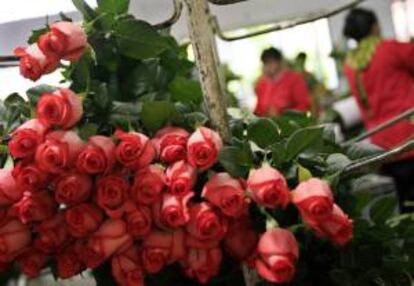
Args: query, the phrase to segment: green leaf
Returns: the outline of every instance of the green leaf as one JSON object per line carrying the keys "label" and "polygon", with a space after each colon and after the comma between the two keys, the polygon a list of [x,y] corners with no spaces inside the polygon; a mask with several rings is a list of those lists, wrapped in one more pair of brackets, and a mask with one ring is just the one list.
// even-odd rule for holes
{"label": "green leaf", "polygon": [[73,22],[73,20],[64,13],[62,12],[60,12],[59,15],[62,21],[71,22]]}
{"label": "green leaf", "polygon": [[130,4],[130,0],[98,0],[98,7],[101,12],[112,13],[119,14],[123,14],[128,12],[129,4]]}
{"label": "green leaf", "polygon": [[300,165],[299,164],[298,172],[298,176],[299,182],[303,182],[308,180],[312,178],[313,176],[310,170]]}
{"label": "green leaf", "polygon": [[80,128],[79,132],[79,136],[85,141],[86,141],[91,137],[97,134],[98,134],[98,126],[95,124],[91,123],[87,123]]}
{"label": "green leaf", "polygon": [[42,84],[37,86],[36,86],[27,90],[26,93],[30,103],[32,107],[35,107],[36,106],[41,95],[45,93],[52,93],[58,89],[57,87],[51,86],[46,84]]}
{"label": "green leaf", "polygon": [[279,139],[279,132],[277,124],[269,118],[255,118],[249,125],[247,129],[247,135],[248,139],[256,143],[260,147],[264,149],[273,144]]}
{"label": "green leaf", "polygon": [[10,109],[15,107],[17,108],[21,107],[26,104],[26,102],[23,97],[22,97],[17,93],[13,93],[7,97],[4,101],[4,103],[5,107]]}
{"label": "green leaf", "polygon": [[175,108],[173,104],[167,101],[148,101],[143,104],[141,115],[142,122],[145,127],[150,131],[154,132],[162,127],[173,117],[176,112]]}
{"label": "green leaf", "polygon": [[359,159],[365,157],[372,156],[380,154],[384,152],[384,149],[381,148],[373,144],[368,143],[364,142],[359,142],[353,144],[346,148],[346,152],[345,152],[348,157],[353,160]]}
{"label": "green leaf", "polygon": [[352,163],[352,161],[346,156],[342,154],[338,153],[334,153],[334,154],[329,155],[327,159],[326,158],[327,168],[327,173],[332,174],[340,172],[346,168],[346,167]]}
{"label": "green leaf", "polygon": [[385,196],[379,199],[372,205],[370,210],[369,213],[370,219],[377,224],[385,224],[387,220],[391,217],[396,213],[397,201],[394,195],[394,194],[386,196]]}
{"label": "green leaf", "polygon": [[274,162],[277,166],[279,166],[284,162],[285,162],[286,157],[286,153],[285,144],[281,143],[282,142],[278,142],[274,144],[273,144],[270,148],[272,152],[272,158]]}
{"label": "green leaf", "polygon": [[162,36],[149,24],[143,21],[130,18],[124,18],[119,20],[115,28],[114,34],[118,44],[120,53],[125,56],[137,59],[145,59],[152,58],[157,56],[169,48],[169,42]]}
{"label": "green leaf", "polygon": [[28,40],[28,44],[32,44],[38,41],[40,37],[40,36],[49,31],[49,27],[45,27],[43,28],[32,30],[32,32]]}
{"label": "green leaf", "polygon": [[83,0],[72,0],[72,2],[79,12],[81,12],[81,13],[86,21],[90,21],[96,18],[96,14],[94,10]]}
{"label": "green leaf", "polygon": [[289,161],[291,160],[308,148],[318,144],[322,138],[323,132],[323,128],[318,126],[314,127],[309,127],[298,130],[292,134],[289,138],[286,143],[286,160]]}
{"label": "green leaf", "polygon": [[245,177],[253,166],[253,154],[247,141],[241,146],[227,146],[222,149],[219,155],[219,161],[226,170],[230,174],[235,177]]}
{"label": "green leaf", "polygon": [[178,75],[169,85],[169,90],[172,96],[172,100],[175,101],[185,103],[193,103],[198,105],[203,101],[203,96],[201,86],[199,82],[194,80],[187,79]]}

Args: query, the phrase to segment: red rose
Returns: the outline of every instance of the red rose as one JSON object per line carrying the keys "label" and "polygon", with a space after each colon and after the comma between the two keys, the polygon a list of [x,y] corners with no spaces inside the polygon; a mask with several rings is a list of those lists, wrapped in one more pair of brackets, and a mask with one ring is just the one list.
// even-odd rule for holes
{"label": "red rose", "polygon": [[246,260],[252,256],[255,251],[257,244],[258,240],[258,236],[255,230],[252,222],[248,216],[245,216],[233,221],[229,222],[229,226],[228,231],[224,239],[224,244],[225,248],[230,255],[236,259],[240,261]]}
{"label": "red rose", "polygon": [[123,165],[130,168],[137,169],[142,168],[149,165],[153,161],[155,157],[155,149],[150,139],[146,136],[140,133],[132,132],[127,133],[120,130],[115,131],[115,136],[121,141],[116,148],[116,157],[119,162]]}
{"label": "red rose", "polygon": [[197,173],[196,169],[189,164],[184,161],[178,161],[169,167],[166,172],[166,180],[168,187],[169,192],[173,195],[184,196],[191,192],[196,182],[197,177]]}
{"label": "red rose", "polygon": [[34,241],[34,246],[38,249],[45,253],[50,254],[59,250],[63,244],[68,238],[68,233],[66,224],[62,215],[57,215],[49,219],[44,221],[37,225],[36,228],[37,235]]}
{"label": "red rose", "polygon": [[68,226],[68,230],[71,235],[75,237],[86,237],[96,231],[99,227],[103,220],[103,214],[101,210],[92,204],[82,203],[67,210],[65,214],[65,220]]}
{"label": "red rose", "polygon": [[32,119],[27,121],[11,133],[11,139],[8,145],[9,149],[10,155],[15,158],[25,158],[32,157],[35,153],[38,146],[43,142],[47,127],[41,123],[38,119]]}
{"label": "red rose", "polygon": [[76,241],[61,252],[57,254],[55,258],[57,263],[57,276],[62,279],[67,279],[79,274],[85,269],[85,267],[79,258],[82,254],[82,244],[78,242],[80,241]]}
{"label": "red rose", "polygon": [[0,169],[0,206],[7,206],[12,204],[18,201],[22,198],[23,193],[23,189],[19,187],[18,186],[15,179],[12,175],[12,171],[4,169]]}
{"label": "red rose", "polygon": [[12,174],[16,181],[20,189],[30,191],[38,191],[43,189],[46,185],[48,181],[48,174],[40,169],[36,164],[32,163],[26,163],[22,161],[16,165],[12,171]]}
{"label": "red rose", "polygon": [[109,219],[103,223],[99,229],[89,238],[88,244],[84,252],[84,257],[86,265],[90,268],[95,268],[111,256],[115,254],[121,253],[125,251],[132,246],[133,240],[131,236],[128,232],[126,223],[120,219]]}
{"label": "red rose", "polygon": [[41,122],[47,126],[58,126],[64,129],[70,128],[77,124],[81,118],[83,114],[83,109],[82,100],[79,95],[68,89],[59,89],[52,93],[46,93],[42,94],[37,104],[36,111],[38,117]]}
{"label": "red rose", "polygon": [[83,148],[84,144],[77,134],[72,131],[55,131],[48,134],[44,143],[39,146],[36,152],[36,164],[43,170],[54,174],[58,174],[69,170],[74,164],[77,157]]}
{"label": "red rose", "polygon": [[185,197],[181,197],[175,196],[167,193],[163,195],[161,200],[153,205],[153,209],[154,223],[161,228],[176,228],[184,225],[188,222],[190,218],[188,210],[188,205],[189,200],[193,197],[193,193],[188,193]]}
{"label": "red rose", "polygon": [[157,165],[151,165],[139,171],[138,171],[134,179],[134,183],[131,190],[131,195],[134,200],[139,204],[151,205],[161,199],[161,194],[165,187],[165,179],[164,172],[163,168]]}
{"label": "red rose", "polygon": [[224,236],[226,232],[227,228],[227,222],[216,213],[208,203],[199,203],[191,206],[189,210],[190,215],[190,219],[186,226],[186,229],[190,235],[199,240],[204,241],[207,243],[210,241],[217,241],[221,240]]}
{"label": "red rose", "polygon": [[165,232],[154,230],[147,236],[143,242],[142,262],[145,270],[149,273],[153,274],[159,272],[165,265],[173,263],[184,257],[185,253],[184,238],[184,233],[182,229],[178,229],[173,232]]}
{"label": "red rose", "polygon": [[115,218],[119,218],[122,216],[123,212],[122,208],[128,197],[129,189],[129,184],[127,180],[120,176],[116,175],[109,175],[98,179],[96,189],[96,201],[100,208],[104,210],[109,217]]}
{"label": "red rose", "polygon": [[195,248],[191,248],[187,250],[187,254],[184,261],[182,262],[185,272],[187,276],[193,279],[197,279],[201,284],[207,284],[211,279],[219,274],[222,258],[222,252],[220,248],[202,249]]}
{"label": "red rose", "polygon": [[45,54],[49,56],[51,55],[55,55],[62,59],[67,60],[72,62],[76,61],[81,58],[86,48],[87,44],[87,37],[83,29],[78,25],[71,22],[62,21],[54,23],[50,27],[50,31],[40,37],[38,43],[39,43],[39,47],[43,52]]}
{"label": "red rose", "polygon": [[19,47],[14,50],[15,55],[20,58],[20,72],[23,77],[30,79],[34,81],[38,80],[42,75],[54,72],[57,68],[59,64],[59,58],[54,55],[46,56],[40,49],[37,43],[35,43],[26,48]]}
{"label": "red rose", "polygon": [[79,173],[74,171],[64,174],[58,178],[56,182],[55,195],[55,199],[58,203],[67,205],[68,206],[72,206],[81,203],[85,201],[90,197],[92,191],[93,183],[92,178],[88,175]]}
{"label": "red rose", "polygon": [[115,149],[116,147],[112,139],[113,138],[102,136],[91,136],[87,145],[84,150],[80,153],[76,163],[79,170],[83,173],[93,174],[104,173],[108,173],[113,167],[115,163]]}
{"label": "red rose", "polygon": [[323,219],[327,217],[332,213],[334,201],[333,195],[330,188],[328,184],[320,179],[313,178],[305,182],[300,183],[297,187],[292,193],[292,201],[299,209],[302,214],[312,219],[319,220]]}
{"label": "red rose", "polygon": [[265,165],[260,168],[256,170],[251,170],[249,176],[247,183],[248,190],[252,195],[253,199],[257,204],[262,205],[268,208],[275,208],[279,207],[284,208],[289,204],[290,198],[289,187],[288,189],[287,183],[284,177],[280,172],[268,165]]}
{"label": "red rose", "polygon": [[157,132],[153,140],[155,144],[157,151],[160,160],[168,164],[174,163],[174,162],[187,159],[186,158],[187,153],[186,148],[188,139],[190,135],[186,130],[180,128],[174,127],[165,127]]}
{"label": "red rose", "polygon": [[151,230],[152,224],[152,220],[151,211],[149,207],[145,206],[139,206],[134,208],[134,210],[128,211],[126,216],[126,220],[128,227],[128,232],[135,238],[142,238],[149,234]]}
{"label": "red rose", "polygon": [[124,252],[113,257],[111,262],[112,268],[112,275],[117,283],[122,286],[144,286],[144,274],[142,266],[140,260],[140,254],[138,249],[134,246]]}
{"label": "red rose", "polygon": [[10,262],[28,246],[30,245],[31,239],[31,233],[28,227],[20,222],[20,221],[15,219],[11,219],[6,222],[0,226],[0,262]]}
{"label": "red rose", "polygon": [[210,129],[204,127],[200,127],[192,134],[188,141],[187,148],[187,154],[189,163],[194,166],[202,170],[206,170],[216,163],[220,151],[223,145],[223,143],[218,133]]}
{"label": "red rose", "polygon": [[258,246],[258,257],[256,261],[256,268],[260,276],[269,281],[275,283],[285,283],[289,282],[293,279],[295,272],[295,264],[299,256],[299,252],[297,242],[292,233],[286,230],[278,228],[280,229],[275,229],[269,230],[261,236]]}
{"label": "red rose", "polygon": [[18,256],[17,260],[20,265],[20,268],[22,272],[26,275],[31,278],[35,278],[39,276],[40,272],[44,267],[47,261],[47,255],[38,250],[31,248],[30,248]]}
{"label": "red rose", "polygon": [[22,197],[20,201],[15,204],[14,207],[21,222],[25,224],[31,222],[38,222],[42,221],[51,217],[56,213],[57,209],[56,203],[49,193],[45,191],[33,193],[29,192],[24,192]]}
{"label": "red rose", "polygon": [[218,173],[213,175],[203,188],[202,197],[208,201],[214,206],[218,207],[224,215],[229,216],[234,218],[238,217],[247,212],[248,203],[245,196],[245,191],[241,182],[233,178],[227,173]]}

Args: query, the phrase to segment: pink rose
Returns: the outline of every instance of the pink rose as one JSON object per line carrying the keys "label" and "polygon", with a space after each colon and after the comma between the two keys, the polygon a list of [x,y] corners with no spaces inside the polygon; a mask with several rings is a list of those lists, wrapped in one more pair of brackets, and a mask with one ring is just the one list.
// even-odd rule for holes
{"label": "pink rose", "polygon": [[40,37],[38,43],[39,43],[39,47],[43,52],[45,54],[49,56],[51,55],[55,55],[62,59],[67,60],[73,62],[79,60],[82,56],[86,48],[87,44],[87,36],[82,27],[74,23],[66,21],[62,21],[54,23],[50,27],[50,31]]}
{"label": "pink rose", "polygon": [[165,232],[159,231],[154,229],[145,239],[143,243],[142,260],[144,268],[147,272],[153,274],[159,272],[165,265],[173,263],[184,257],[185,253],[184,238],[184,233],[182,229],[178,229],[173,232]]}
{"label": "pink rose", "polygon": [[36,228],[37,235],[34,241],[34,246],[39,250],[47,254],[51,254],[58,251],[62,246],[68,239],[68,233],[66,224],[63,215],[57,215],[49,219],[41,222]]}
{"label": "pink rose", "polygon": [[278,229],[269,230],[261,236],[258,245],[258,257],[256,260],[256,268],[260,276],[269,281],[275,283],[285,283],[289,282],[293,279],[295,272],[295,264],[299,256],[299,252],[297,242],[292,233],[286,230],[278,228]]}
{"label": "pink rose", "polygon": [[47,261],[47,255],[42,252],[38,250],[31,248],[30,248],[18,256],[17,260],[20,265],[20,268],[22,272],[26,275],[31,278],[35,278],[38,277],[41,271],[45,266]]}
{"label": "pink rose", "polygon": [[134,183],[131,190],[131,195],[135,202],[139,204],[151,205],[161,199],[161,194],[165,187],[165,179],[164,172],[163,168],[157,165],[151,165],[147,167],[138,171],[134,179]]}
{"label": "pink rose", "polygon": [[56,213],[57,209],[56,203],[49,193],[45,191],[33,193],[29,192],[24,192],[21,200],[16,203],[13,207],[16,211],[19,218],[22,223],[39,222],[47,219],[52,217]]}
{"label": "pink rose", "polygon": [[258,240],[258,236],[255,230],[252,222],[249,216],[245,216],[235,220],[230,221],[228,231],[224,239],[224,246],[228,253],[234,258],[240,261],[246,260],[253,256],[257,245]]}
{"label": "pink rose", "polygon": [[126,220],[128,227],[128,231],[134,238],[138,239],[142,238],[146,236],[150,233],[152,225],[152,217],[150,208],[146,206],[138,206],[132,210],[128,211],[126,216]]}
{"label": "pink rose", "polygon": [[219,152],[223,145],[223,143],[218,133],[208,128],[204,127],[200,127],[192,134],[188,141],[187,148],[187,154],[189,163],[195,167],[199,168],[201,170],[205,170],[209,168],[215,164],[218,158]]}
{"label": "pink rose", "polygon": [[123,213],[122,207],[128,198],[129,190],[129,185],[128,181],[121,176],[113,174],[112,175],[108,175],[98,179],[96,189],[96,200],[99,207],[104,210],[109,217],[114,218],[120,218]]}
{"label": "pink rose", "polygon": [[247,182],[248,190],[252,195],[253,199],[257,204],[262,205],[268,208],[279,208],[277,207],[285,208],[289,203],[290,199],[290,195],[286,180],[282,174],[277,170],[268,165],[265,165],[260,168],[255,170],[251,170]]}
{"label": "pink rose", "polygon": [[242,184],[239,180],[233,178],[227,173],[218,173],[213,175],[203,188],[202,197],[212,204],[213,206],[217,207],[221,210],[224,215],[235,218],[238,217],[247,212],[248,203],[245,196],[245,192],[244,188]]}
{"label": "pink rose", "polygon": [[32,163],[28,163],[21,161],[17,163],[17,164],[12,171],[12,174],[16,181],[20,189],[30,191],[37,191],[41,190],[45,187],[48,182],[48,174],[40,169],[36,164]]}
{"label": "pink rose", "polygon": [[188,222],[190,218],[188,210],[188,204],[189,200],[193,197],[193,193],[188,193],[186,196],[182,197],[175,196],[168,193],[163,195],[162,199],[153,205],[153,214],[154,220],[157,226],[161,228],[176,228],[184,225]]}
{"label": "pink rose", "polygon": [[68,226],[68,230],[71,235],[75,237],[87,237],[98,229],[103,220],[103,214],[101,210],[92,204],[83,203],[68,209],[65,214],[65,220]]}
{"label": "pink rose", "polygon": [[196,169],[189,164],[184,161],[179,161],[174,163],[167,169],[166,174],[166,180],[169,192],[173,195],[184,196],[191,192],[196,182],[197,177],[197,173]]}
{"label": "pink rose", "polygon": [[42,75],[47,74],[54,72],[57,68],[59,64],[59,58],[54,55],[46,56],[40,49],[37,43],[35,43],[26,48],[19,47],[14,50],[15,55],[20,58],[20,72],[23,77],[30,79],[34,81],[38,80]]}
{"label": "pink rose", "polygon": [[52,93],[46,93],[42,94],[37,105],[36,110],[37,116],[41,122],[47,126],[58,126],[64,129],[68,129],[76,125],[80,120],[83,114],[83,109],[82,100],[80,96],[76,94],[71,90],[62,88]]}
{"label": "pink rose", "polygon": [[122,286],[144,286],[144,272],[141,264],[139,251],[135,245],[124,252],[113,257],[111,262],[112,268],[112,275],[117,283]]}
{"label": "pink rose", "polygon": [[140,133],[132,132],[127,133],[120,130],[116,130],[115,135],[120,141],[120,142],[116,148],[116,158],[121,164],[125,166],[133,169],[137,169],[142,168],[149,165],[153,161],[155,157],[155,149],[150,139],[146,136]]}
{"label": "pink rose", "polygon": [[55,131],[48,134],[44,143],[39,146],[36,152],[36,164],[43,170],[50,173],[57,174],[67,171],[74,166],[76,159],[84,146],[83,142],[75,132],[71,131]]}
{"label": "pink rose", "polygon": [[23,189],[18,186],[15,179],[12,175],[12,171],[4,169],[0,169],[0,206],[7,206],[12,204],[18,201],[22,198],[23,193]]}
{"label": "pink rose", "polygon": [[27,247],[30,245],[31,239],[31,233],[28,227],[20,222],[20,221],[15,219],[11,219],[6,222],[0,226],[0,262],[10,262]]}
{"label": "pink rose", "polygon": [[220,248],[203,249],[193,248],[189,248],[187,252],[185,259],[182,263],[186,274],[190,278],[198,280],[202,284],[207,284],[211,279],[219,274],[222,258],[222,252]]}
{"label": "pink rose", "polygon": [[79,171],[83,173],[93,174],[104,173],[108,173],[113,167],[115,163],[115,149],[116,147],[111,137],[99,136],[91,136],[87,145],[81,153],[80,153],[76,164]]}
{"label": "pink rose", "polygon": [[56,182],[55,193],[55,199],[58,203],[67,205],[68,206],[72,206],[86,201],[90,196],[92,191],[93,183],[92,179],[89,175],[83,174],[75,171],[71,171],[73,172],[66,173],[59,177]]}
{"label": "pink rose", "polygon": [[44,137],[47,130],[47,127],[41,123],[38,119],[32,119],[27,121],[11,133],[11,139],[8,145],[10,154],[14,158],[27,158],[32,157],[35,153],[38,146],[44,141]]}
{"label": "pink rose", "polygon": [[187,159],[186,158],[187,153],[186,148],[188,139],[190,135],[187,131],[181,128],[173,127],[165,127],[157,132],[153,140],[155,144],[157,151],[160,160],[168,164],[174,163],[174,162]]}

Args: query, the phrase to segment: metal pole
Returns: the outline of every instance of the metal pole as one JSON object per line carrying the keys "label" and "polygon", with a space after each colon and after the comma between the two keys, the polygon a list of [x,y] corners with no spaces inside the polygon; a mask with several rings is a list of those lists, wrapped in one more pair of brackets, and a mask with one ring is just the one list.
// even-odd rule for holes
{"label": "metal pole", "polygon": [[211,17],[207,0],[185,0],[188,13],[188,23],[191,41],[200,75],[205,100],[213,127],[217,129],[224,141],[229,142],[231,136],[228,121],[226,105],[226,101],[224,95],[224,90],[220,80],[219,71],[216,60],[217,50],[214,34],[210,21]]}

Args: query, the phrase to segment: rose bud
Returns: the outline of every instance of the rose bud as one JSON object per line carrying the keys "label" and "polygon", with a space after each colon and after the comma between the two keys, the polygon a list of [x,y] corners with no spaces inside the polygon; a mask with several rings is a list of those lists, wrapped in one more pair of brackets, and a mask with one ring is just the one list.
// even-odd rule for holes
{"label": "rose bud", "polygon": [[120,142],[116,148],[116,157],[119,162],[126,167],[131,168],[136,170],[147,166],[154,160],[155,156],[155,149],[150,139],[146,136],[140,133],[132,132],[127,133],[120,130],[116,130],[115,135],[120,141]]}
{"label": "rose bud", "polygon": [[165,265],[173,263],[183,258],[185,254],[184,237],[184,233],[182,229],[178,229],[173,232],[164,232],[154,229],[146,238],[143,242],[142,262],[145,270],[149,273],[153,274],[159,272]]}
{"label": "rose bud", "polygon": [[178,197],[167,193],[163,195],[161,200],[153,205],[153,213],[154,221],[157,226],[161,228],[176,228],[184,225],[188,222],[190,218],[188,210],[188,205],[189,200],[193,197],[193,193],[189,193],[184,197]]}
{"label": "rose bud", "polygon": [[298,245],[296,240],[292,233],[286,230],[278,228],[276,229],[269,230],[261,236],[258,245],[258,257],[256,260],[256,269],[261,277],[273,283],[288,283],[293,279],[295,272],[295,264],[299,255]]}
{"label": "rose bud", "polygon": [[34,246],[39,250],[47,254],[51,254],[58,251],[67,240],[68,236],[67,226],[62,215],[56,215],[50,219],[43,221],[38,225],[36,227],[36,232],[38,233],[34,241]]}
{"label": "rose bud", "polygon": [[83,173],[93,174],[104,173],[108,173],[113,167],[115,163],[115,149],[116,147],[111,137],[99,136],[91,136],[87,145],[84,150],[80,153],[76,164],[79,171]]}
{"label": "rose bud", "polygon": [[181,160],[185,160],[187,153],[186,148],[188,139],[190,135],[187,131],[181,128],[173,127],[165,127],[157,132],[153,140],[160,160],[168,164],[170,164]]}
{"label": "rose bud", "polygon": [[17,163],[12,171],[12,174],[16,181],[20,189],[30,191],[32,192],[41,190],[47,186],[48,180],[48,174],[40,169],[36,164],[32,163],[28,163],[21,161]]}
{"label": "rose bud", "polygon": [[43,52],[45,54],[49,56],[51,55],[55,55],[64,60],[67,60],[73,62],[79,60],[82,56],[86,48],[87,44],[87,36],[82,27],[74,23],[67,21],[62,21],[54,23],[50,27],[50,31],[40,36],[38,43],[40,48]]}
{"label": "rose bud", "polygon": [[284,177],[280,172],[268,165],[265,165],[260,168],[255,170],[251,170],[248,179],[247,184],[248,190],[251,194],[254,200],[257,204],[262,205],[268,208],[285,208],[289,204],[290,198],[290,194],[288,186],[286,181]]}
{"label": "rose bud", "polygon": [[83,109],[82,100],[80,96],[76,94],[71,90],[62,88],[51,93],[45,93],[41,95],[37,104],[36,110],[37,116],[41,122],[47,126],[58,126],[64,129],[68,129],[72,127],[78,123],[81,118],[83,114]]}
{"label": "rose bud", "polygon": [[44,268],[47,261],[47,255],[42,252],[38,250],[31,248],[30,248],[24,252],[17,257],[17,260],[20,265],[20,268],[22,272],[26,275],[31,278],[35,278],[38,277],[42,269]]}
{"label": "rose bud", "polygon": [[329,216],[332,212],[334,201],[333,195],[329,186],[326,182],[315,178],[310,179],[310,180],[300,183],[297,187],[292,193],[292,201],[299,209],[301,213],[311,219],[320,220],[325,218]]}
{"label": "rose bud", "polygon": [[217,173],[211,177],[209,181],[204,186],[202,194],[202,198],[206,199],[211,204],[216,207],[220,209],[224,215],[235,218],[238,217],[247,212],[248,202],[245,196],[245,191],[241,182],[233,178],[227,173]]}
{"label": "rose bud", "polygon": [[128,211],[126,216],[126,220],[128,227],[128,232],[135,238],[142,238],[146,236],[150,233],[152,225],[152,217],[150,208],[145,206],[138,206],[134,210]]}
{"label": "rose bud", "polygon": [[23,194],[23,189],[18,186],[15,179],[12,175],[12,171],[4,169],[0,169],[0,206],[7,206],[12,204],[18,201],[22,198]]}
{"label": "rose bud", "polygon": [[144,286],[144,272],[140,260],[140,255],[139,251],[136,246],[133,246],[124,252],[113,257],[111,261],[112,269],[112,275],[117,283],[122,286]]}
{"label": "rose bud", "polygon": [[158,165],[151,165],[139,171],[138,171],[134,179],[134,183],[131,190],[131,195],[135,202],[139,204],[149,205],[153,204],[161,199],[161,194],[165,187],[165,180],[164,171],[162,167]]}
{"label": "rose bud", "polygon": [[16,219],[11,219],[6,222],[0,226],[0,262],[10,262],[27,247],[30,245],[31,239],[31,233],[28,227]]}
{"label": "rose bud", "polygon": [[104,210],[109,217],[114,218],[120,218],[123,213],[122,207],[128,198],[129,188],[129,184],[127,180],[122,177],[118,175],[109,175],[98,179],[96,189],[96,200],[99,207]]}
{"label": "rose bud", "polygon": [[16,203],[13,207],[16,211],[19,218],[22,223],[39,222],[47,219],[52,217],[56,213],[57,209],[57,204],[48,192],[43,191],[41,192],[32,193],[30,192],[24,192],[21,200]]}
{"label": "rose bud", "polygon": [[38,146],[44,141],[44,137],[47,130],[47,127],[41,123],[38,119],[32,119],[27,121],[11,133],[11,139],[8,145],[9,150],[10,154],[13,158],[31,158],[35,153]]}
{"label": "rose bud", "polygon": [[99,266],[103,262],[111,256],[125,251],[132,246],[133,240],[131,236],[128,232],[126,223],[120,219],[109,219],[103,223],[99,229],[89,238],[88,244],[84,251],[84,257],[87,267],[93,269]]}
{"label": "rose bud", "polygon": [[44,143],[39,146],[36,152],[36,163],[44,171],[55,174],[59,174],[68,170],[73,166],[79,154],[84,146],[83,142],[75,132],[71,131],[55,131],[48,134]]}
{"label": "rose bud", "polygon": [[199,240],[204,241],[207,243],[210,241],[216,241],[221,240],[224,236],[227,230],[227,222],[216,213],[208,203],[203,202],[192,205],[189,209],[190,219],[186,226],[186,230],[190,235]]}
{"label": "rose bud", "polygon": [[71,235],[78,238],[86,237],[96,231],[99,227],[103,220],[103,214],[101,210],[95,206],[87,203],[83,203],[68,209],[65,214],[65,220],[68,226],[68,230]]}
{"label": "rose bud", "polygon": [[178,161],[169,167],[166,172],[166,180],[168,187],[168,191],[173,195],[180,196],[184,196],[191,192],[196,182],[197,177],[197,173],[196,169],[189,164],[184,161]]}
{"label": "rose bud", "polygon": [[183,264],[184,270],[187,276],[198,281],[202,284],[207,284],[211,279],[219,274],[222,258],[222,252],[220,248],[203,249],[191,248],[187,252],[186,257],[182,264]]}
{"label": "rose bud", "polygon": [[24,77],[34,81],[38,80],[42,75],[54,72],[57,68],[59,64],[59,58],[55,55],[46,56],[40,49],[37,43],[35,43],[26,48],[19,47],[14,50],[15,55],[20,58],[20,62],[19,66],[21,75]]}
{"label": "rose bud", "polygon": [[62,279],[67,279],[79,274],[86,269],[86,268],[80,260],[79,255],[82,255],[81,250],[77,251],[79,243],[75,242],[76,243],[71,245],[63,251],[57,254],[55,258],[57,263],[57,276]]}
{"label": "rose bud", "polygon": [[78,173],[80,172],[73,171],[64,174],[58,178],[56,182],[55,193],[55,199],[58,203],[67,205],[68,206],[72,206],[86,201],[90,196],[92,191],[93,183],[92,179],[89,175]]}
{"label": "rose bud", "polygon": [[252,222],[248,216],[244,216],[236,220],[229,222],[229,227],[226,235],[224,239],[224,246],[227,252],[234,258],[240,261],[246,260],[252,256],[255,251],[257,244],[258,240],[258,236],[255,230]]}
{"label": "rose bud", "polygon": [[188,141],[187,148],[187,152],[188,162],[195,167],[199,168],[201,170],[205,170],[209,168],[215,164],[218,158],[219,152],[223,145],[223,143],[218,133],[210,129],[204,127],[200,127],[192,134]]}

